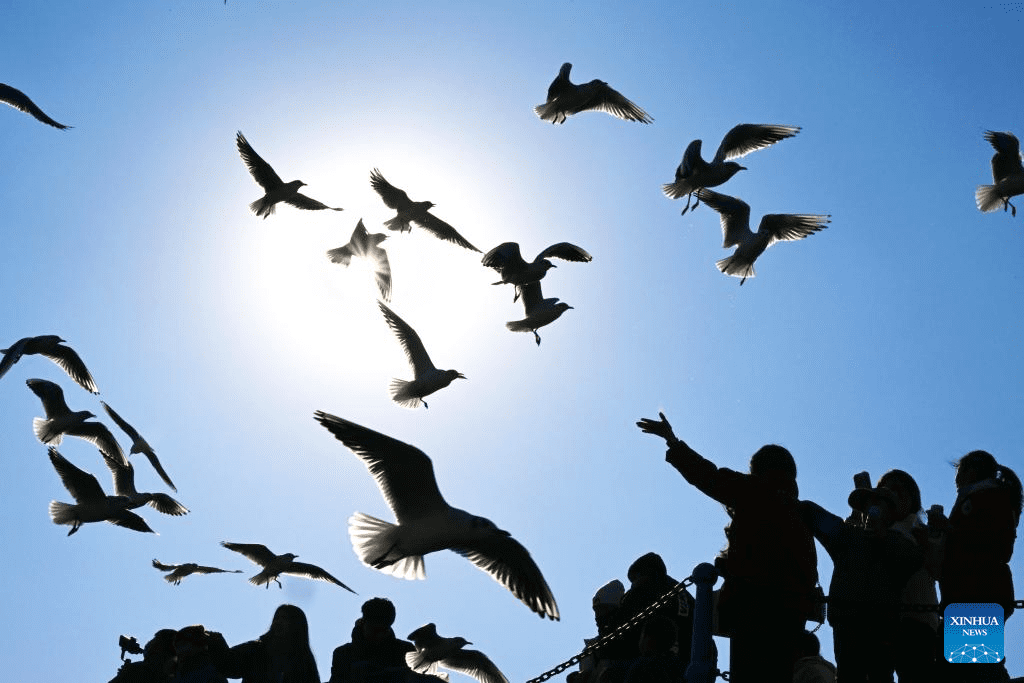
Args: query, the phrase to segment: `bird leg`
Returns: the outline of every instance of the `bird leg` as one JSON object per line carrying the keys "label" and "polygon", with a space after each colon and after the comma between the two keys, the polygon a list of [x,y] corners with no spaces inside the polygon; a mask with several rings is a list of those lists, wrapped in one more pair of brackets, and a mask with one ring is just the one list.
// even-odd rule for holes
{"label": "bird leg", "polygon": [[541,342],[541,339],[539,335],[536,330],[531,330],[534,334],[537,346],[538,345],[539,346]]}
{"label": "bird leg", "polygon": [[77,532],[81,526],[81,522],[76,521],[73,525],[71,529],[68,533],[67,536],[69,536]]}
{"label": "bird leg", "polygon": [[740,286],[742,286],[746,279],[746,276],[745,276],[741,279],[740,284]]}

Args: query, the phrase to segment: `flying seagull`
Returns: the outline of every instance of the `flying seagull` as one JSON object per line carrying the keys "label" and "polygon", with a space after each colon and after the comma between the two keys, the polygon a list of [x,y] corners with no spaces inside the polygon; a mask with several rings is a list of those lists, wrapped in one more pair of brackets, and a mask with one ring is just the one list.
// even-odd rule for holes
{"label": "flying seagull", "polygon": [[105,521],[140,532],[155,533],[141,517],[129,510],[130,501],[122,496],[107,496],[103,491],[95,476],[78,468],[67,460],[55,448],[50,447],[48,451],[51,462],[60,477],[63,484],[75,500],[75,505],[54,500],[50,503],[49,511],[54,524],[71,526],[68,536],[75,534],[83,524],[101,521]]}
{"label": "flying seagull", "polygon": [[558,75],[548,87],[547,102],[534,108],[535,113],[543,120],[550,121],[554,124],[564,123],[567,117],[584,111],[593,110],[603,111],[623,120],[635,121],[647,124],[654,121],[646,112],[603,81],[597,79],[581,84],[573,84],[569,79],[572,63],[565,62],[561,67]]}
{"label": "flying seagull", "polygon": [[51,118],[46,114],[26,95],[21,91],[8,85],[0,83],[0,101],[5,103],[25,113],[29,114],[41,122],[62,130],[67,129],[71,127],[59,123]]}
{"label": "flying seagull", "polygon": [[428,211],[436,205],[430,201],[412,202],[406,192],[390,184],[375,168],[371,173],[371,185],[388,207],[397,211],[397,215],[383,224],[391,231],[411,231],[410,223],[414,223],[420,227],[430,232],[440,239],[451,242],[473,251],[480,251],[458,233],[452,226],[436,217]]}
{"label": "flying seagull", "polygon": [[265,546],[260,544],[248,544],[228,542],[221,542],[223,547],[241,554],[251,561],[263,568],[259,573],[250,578],[249,582],[257,586],[265,584],[268,589],[271,581],[276,582],[281,589],[283,587],[278,578],[279,574],[290,574],[330,582],[354,593],[354,591],[323,569],[313,564],[294,562],[297,555],[290,553],[276,555]]}
{"label": "flying seagull", "polygon": [[742,157],[750,153],[770,146],[784,139],[795,136],[802,128],[795,126],[765,124],[739,124],[731,129],[723,138],[712,160],[708,162],[701,157],[702,140],[698,139],[692,141],[685,150],[682,160],[676,170],[674,182],[662,186],[665,196],[675,199],[687,196],[687,203],[682,212],[684,216],[688,209],[698,207],[699,200],[690,207],[690,199],[697,189],[719,186],[733,177],[737,172],[747,168],[731,160]]}
{"label": "flying seagull", "polygon": [[736,251],[730,256],[716,262],[719,271],[732,276],[741,277],[740,286],[746,278],[755,276],[753,263],[768,247],[779,241],[790,241],[804,238],[827,227],[831,215],[783,214],[767,214],[762,217],[757,233],[752,232],[749,227],[750,207],[742,200],[702,188],[696,192],[698,198],[719,213],[724,237],[723,248],[737,247]]}
{"label": "flying seagull", "polygon": [[165,515],[180,516],[190,512],[187,508],[169,495],[162,493],[141,493],[137,491],[134,480],[134,467],[130,461],[124,464],[104,454],[104,459],[112,475],[115,495],[126,498],[129,502],[128,509],[135,509],[147,504]]}
{"label": "flying seagull", "polygon": [[388,237],[383,233],[369,234],[360,218],[347,245],[326,251],[331,262],[348,266],[354,256],[372,261],[375,267],[375,279],[382,296],[386,302],[390,300],[391,285],[391,271],[386,251],[378,245]]}
{"label": "flying seagull", "polygon": [[559,613],[555,600],[539,569],[525,547],[489,520],[449,506],[439,492],[430,458],[417,448],[344,419],[318,410],[314,418],[357,455],[369,469],[396,519],[395,525],[357,511],[349,520],[349,532],[353,547],[361,563],[404,579],[425,579],[424,554],[449,549],[464,557],[502,584],[533,611],[542,617],[559,620]]}
{"label": "flying seagull", "polygon": [[472,643],[461,637],[444,638],[438,635],[434,623],[429,623],[412,632],[407,638],[415,645],[416,651],[406,652],[406,661],[409,667],[419,673],[436,675],[438,666],[460,672],[473,678],[482,683],[509,683],[507,679],[490,659],[480,651],[462,648]]}
{"label": "flying seagull", "polygon": [[574,308],[565,302],[561,302],[556,298],[543,298],[540,281],[523,284],[520,289],[522,296],[526,317],[522,320],[506,322],[506,326],[510,331],[519,332],[533,332],[538,347],[542,341],[536,330],[558,319],[566,310]]}
{"label": "flying seagull", "polygon": [[1005,212],[1010,207],[1012,216],[1016,215],[1016,208],[1010,201],[1011,197],[1024,194],[1024,168],[1022,164],[1019,141],[1016,136],[1008,132],[986,131],[985,137],[996,150],[991,162],[994,185],[980,185],[976,191],[976,205],[983,212],[995,211],[1001,206]]}
{"label": "flying seagull", "polygon": [[122,463],[128,462],[120,446],[108,428],[101,423],[85,421],[95,416],[92,412],[86,411],[72,412],[67,405],[61,387],[47,380],[37,379],[30,379],[25,382],[41,400],[47,418],[34,418],[33,427],[36,437],[44,444],[60,445],[64,435],[76,436],[92,443],[104,454]]}
{"label": "flying seagull", "polygon": [[187,563],[175,565],[167,565],[162,563],[156,559],[152,559],[152,566],[163,572],[168,572],[163,578],[174,585],[179,585],[183,578],[194,573],[202,574],[221,573],[242,573],[242,570],[227,570],[211,567],[198,565],[195,563]]}
{"label": "flying seagull", "polygon": [[417,333],[404,321],[382,302],[377,301],[387,323],[398,338],[413,369],[414,378],[410,380],[392,379],[391,394],[394,401],[400,405],[410,408],[416,408],[422,403],[425,408],[429,407],[423,398],[447,386],[457,378],[466,379],[463,374],[455,370],[440,370],[435,367]]}
{"label": "flying seagull", "polygon": [[22,338],[13,344],[7,349],[0,350],[5,355],[0,362],[0,378],[24,355],[38,354],[50,359],[65,371],[75,382],[88,391],[95,394],[99,393],[96,384],[81,358],[71,347],[61,345],[66,341],[57,335],[43,335],[39,336]]}
{"label": "flying seagull", "polygon": [[251,203],[249,208],[258,216],[265,218],[274,213],[276,204],[282,201],[297,208],[307,210],[328,210],[341,211],[341,208],[330,207],[299,192],[299,188],[307,184],[297,179],[285,184],[271,166],[255,152],[242,133],[238,132],[236,138],[237,148],[250,173],[266,193],[263,197]]}
{"label": "flying seagull", "polygon": [[496,269],[502,278],[493,285],[508,284],[515,285],[514,301],[518,299],[519,289],[522,285],[542,279],[550,268],[556,267],[547,257],[554,257],[575,262],[591,262],[592,256],[582,248],[567,242],[561,242],[547,247],[531,262],[527,262],[522,258],[519,245],[514,242],[506,242],[496,247],[483,256],[482,265]]}
{"label": "flying seagull", "polygon": [[140,434],[105,402],[101,401],[102,406],[111,418],[118,426],[123,431],[131,438],[133,442],[129,454],[143,453],[161,478],[172,490],[178,491],[162,466],[154,450]]}

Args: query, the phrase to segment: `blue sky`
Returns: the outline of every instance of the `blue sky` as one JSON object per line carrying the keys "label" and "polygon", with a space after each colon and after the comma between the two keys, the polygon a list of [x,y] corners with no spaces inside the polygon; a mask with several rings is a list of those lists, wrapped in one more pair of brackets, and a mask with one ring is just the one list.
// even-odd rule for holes
{"label": "blue sky", "polygon": [[[575,654],[593,632],[592,593],[647,551],[660,552],[677,579],[724,546],[725,511],[686,484],[663,460],[663,445],[633,424],[664,409],[680,437],[719,464],[742,470],[760,444],[778,442],[795,453],[802,495],[844,515],[854,472],[906,468],[921,485],[925,506],[955,500],[951,460],[980,447],[1022,472],[1021,217],[978,212],[973,189],[991,180],[986,129],[1024,133],[1024,97],[1006,60],[1022,29],[1019,3],[995,3],[966,10],[913,1],[869,8],[843,3],[728,3],[680,8],[672,3],[486,3],[173,2],[44,3],[13,0],[0,27],[0,80],[24,91],[70,131],[56,131],[9,107],[0,108],[4,220],[0,267],[0,343],[57,333],[82,355],[103,393],[89,396],[47,360],[27,356],[0,381],[0,448],[10,472],[0,485],[0,534],[6,545],[0,654],[13,678],[107,680],[116,672],[119,633],[147,639],[159,628],[201,623],[235,643],[259,636],[282,601],[303,607],[323,680],[366,598],[384,595],[396,602],[400,637],[432,620],[442,635],[465,635],[513,680],[527,680]],[[366,467],[312,419],[325,410],[413,444],[432,457],[440,488],[451,504],[492,519],[530,549],[559,602],[561,622],[541,621],[499,585],[451,552],[426,557],[427,580],[404,582],[360,565],[347,538],[346,519],[355,511],[391,518]],[[409,411],[390,402],[388,383],[411,372],[378,310],[369,273],[330,264],[323,252],[345,243],[359,218],[375,233],[392,214],[368,185],[373,167],[415,199],[435,201],[434,212],[483,250],[514,240],[531,256],[553,242],[573,241],[594,255],[592,264],[561,264],[544,279],[544,292],[575,307],[541,332],[543,344],[503,328],[523,312],[477,255],[416,230],[385,241],[394,274],[391,308],[418,331],[435,363],[469,377],[434,395],[428,410]],[[36,376],[62,384],[70,407],[102,414],[102,397],[154,444],[191,514],[179,519],[141,511],[159,536],[92,524],[70,538],[48,519],[48,502],[69,498],[30,427],[42,406],[23,381]],[[661,194],[689,141],[700,137],[709,156],[725,132],[741,121],[800,125],[801,134],[743,159],[747,168],[720,190],[750,203],[753,222],[766,213],[831,213],[828,230],[768,249],[743,287],[713,266],[722,256],[718,216],[706,206],[688,213]],[[590,112],[548,126],[532,112],[563,62],[573,62],[573,81],[606,80],[656,119],[649,127]],[[305,193],[344,212],[302,212],[286,206],[264,221],[246,207],[262,194],[234,150],[239,129],[285,180],[303,179]],[[266,591],[246,583],[256,566],[218,546],[221,540],[264,544],[323,566],[360,594],[293,577]],[[242,569],[246,574],[189,578],[174,588],[149,565],[153,558]],[[69,438],[60,452],[109,487],[109,476],[93,446]],[[1020,676],[1024,629],[1018,617],[1005,630],[1010,673]],[[135,457],[139,488],[164,491],[155,473]],[[821,581],[827,586],[832,566],[819,548]]]}

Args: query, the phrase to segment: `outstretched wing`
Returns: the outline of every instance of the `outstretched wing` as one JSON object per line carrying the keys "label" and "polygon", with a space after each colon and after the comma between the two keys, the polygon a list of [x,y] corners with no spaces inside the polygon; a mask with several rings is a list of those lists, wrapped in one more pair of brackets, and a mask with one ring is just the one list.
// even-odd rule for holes
{"label": "outstretched wing", "polygon": [[325,210],[342,211],[342,208],[330,207],[301,193],[296,193],[282,201],[297,208],[307,210]]}
{"label": "outstretched wing", "polygon": [[776,214],[768,214],[762,217],[758,232],[766,232],[770,235],[769,246],[779,241],[789,241],[802,239],[814,233],[826,228],[831,215]]}
{"label": "outstretched wing", "polygon": [[387,323],[399,340],[412,367],[415,375],[419,377],[424,373],[435,369],[418,334],[403,320],[382,302],[377,301]]}
{"label": "outstretched wing", "polygon": [[507,242],[501,244],[487,252],[483,257],[481,261],[482,265],[501,271],[506,268],[523,268],[527,265],[522,257],[518,243],[512,242]]}
{"label": "outstretched wing", "polygon": [[248,544],[228,542],[220,542],[223,547],[241,554],[254,563],[261,566],[266,566],[275,560],[278,557],[265,546],[261,544]]}
{"label": "outstretched wing", "polygon": [[5,103],[23,112],[31,115],[39,121],[59,129],[64,130],[71,127],[59,123],[51,118],[46,114],[26,95],[21,91],[8,85],[0,83],[0,101]]}
{"label": "outstretched wing", "polygon": [[481,683],[509,683],[508,679],[488,657],[478,650],[459,649],[451,653],[439,662],[443,667],[468,675]]}
{"label": "outstretched wing", "polygon": [[559,620],[559,612],[553,595],[544,578],[526,548],[509,535],[494,535],[464,547],[451,548],[456,552],[465,557],[504,586],[533,611],[539,615],[554,620]]}
{"label": "outstretched wing", "polygon": [[281,179],[268,163],[263,160],[254,150],[240,131],[236,135],[237,148],[250,173],[260,186],[268,192],[282,185],[283,181]]}
{"label": "outstretched wing", "polygon": [[380,174],[379,170],[375,168],[371,173],[371,185],[389,208],[400,211],[406,208],[412,203],[406,192],[392,185]]}
{"label": "outstretched wing", "polygon": [[355,593],[352,589],[334,577],[324,569],[312,564],[296,562],[292,562],[287,569],[282,572],[283,573],[301,576],[313,579],[326,581],[339,586],[349,591]]}
{"label": "outstretched wing", "polygon": [[748,204],[737,198],[715,192],[701,187],[696,194],[699,199],[714,210],[719,213],[723,236],[723,249],[738,245],[748,240],[752,233],[749,226],[750,208]]}
{"label": "outstretched wing", "polygon": [[470,243],[449,224],[442,220],[436,217],[428,211],[416,216],[412,219],[417,225],[433,234],[440,239],[451,242],[475,252],[481,251]]}
{"label": "outstretched wing", "polygon": [[742,157],[751,152],[765,148],[782,140],[796,135],[802,129],[797,126],[793,126],[769,124],[739,124],[731,129],[724,137],[714,157],[713,163]]}
{"label": "outstretched wing", "polygon": [[80,469],[61,455],[55,448],[51,447],[48,452],[52,464],[66,489],[78,503],[101,500],[107,497],[94,475]]}
{"label": "outstretched wing", "polygon": [[569,261],[578,262],[587,262],[592,261],[592,256],[582,248],[567,242],[561,242],[550,246],[542,251],[537,258],[541,258],[554,257]]}
{"label": "outstretched wing", "polygon": [[75,382],[88,391],[94,394],[99,393],[96,383],[80,357],[72,348],[58,344],[40,353],[54,362],[66,372]]}

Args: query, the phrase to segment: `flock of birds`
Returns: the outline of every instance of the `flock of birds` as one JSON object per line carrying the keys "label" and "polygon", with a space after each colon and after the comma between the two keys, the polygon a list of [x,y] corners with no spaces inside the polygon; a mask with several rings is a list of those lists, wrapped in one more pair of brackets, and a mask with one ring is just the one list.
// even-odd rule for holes
{"label": "flock of birds", "polygon": [[[457,553],[490,575],[540,617],[559,620],[557,603],[539,568],[523,545],[489,520],[449,505],[439,490],[430,458],[418,448],[329,413],[317,411],[314,419],[354,453],[368,469],[395,517],[394,523],[357,512],[348,520],[350,539],[359,561],[377,570],[406,579],[425,579],[424,555],[446,549]],[[71,411],[58,383],[30,378],[26,384],[40,398],[45,414],[32,422],[37,439],[48,446],[50,461],[75,503],[50,502],[52,522],[70,527],[69,537],[86,524],[103,521],[141,532],[154,532],[136,510],[147,505],[167,515],[181,516],[190,510],[166,493],[138,492],[134,482],[134,469],[111,430],[87,410]],[[762,216],[756,232],[750,228],[750,207],[740,199],[712,191],[746,168],[734,160],[798,134],[800,127],[769,124],[739,124],[726,133],[710,162],[702,158],[699,138],[687,146],[673,182],[663,185],[664,194],[673,199],[686,199],[683,215],[704,203],[720,215],[724,248],[736,247],[734,253],[716,263],[721,272],[744,280],[754,275],[754,261],[774,242],[801,239],[827,227],[829,214],[770,214]],[[355,257],[372,263],[381,313],[402,346],[413,371],[413,380],[392,380],[391,397],[404,407],[428,406],[423,399],[465,375],[435,367],[416,331],[387,305],[392,294],[391,267],[383,244],[387,233],[369,233],[360,218],[347,245],[326,251],[330,261],[347,267]],[[524,260],[517,242],[506,242],[483,254],[482,264],[500,274],[494,285],[508,284],[514,287],[513,303],[521,298],[526,317],[506,324],[511,331],[532,332],[538,346],[541,340],[537,330],[557,320],[570,305],[542,295],[541,283],[555,258],[570,262],[591,262],[592,256],[580,247],[564,241],[547,247],[531,261]],[[577,85],[570,81],[571,63],[565,63],[548,89],[546,102],[534,108],[538,117],[557,125],[584,111],[603,111],[624,120],[650,124],[654,120],[642,109],[600,79]],[[440,637],[432,623],[408,635],[418,649],[408,655],[411,668],[432,674],[439,664],[487,683],[508,683],[499,670],[480,652],[463,649],[468,640]],[[448,223],[434,215],[432,201],[415,201],[373,168],[370,185],[396,215],[383,224],[391,232],[409,232],[414,226],[470,251],[482,253]],[[976,204],[981,211],[1016,210],[1010,198],[1024,193],[1024,176],[1018,139],[1012,133],[988,131],[984,138],[997,150],[992,159],[993,184],[977,187]],[[238,153],[265,195],[249,204],[254,214],[265,219],[282,203],[299,209],[342,211],[302,194],[303,181],[284,182],[239,131],[236,138]],[[93,395],[100,392],[80,356],[56,334],[22,338],[1,352],[0,379],[24,356],[41,355],[58,364],[74,382]],[[261,568],[249,581],[267,588],[285,574],[325,581],[355,592],[320,566],[297,561],[294,553],[277,554],[260,544],[222,542],[224,548],[239,553]],[[73,465],[56,450],[64,436],[79,437],[96,446],[112,476],[114,495],[106,494],[95,476]],[[128,455],[144,454],[166,486],[178,492],[154,451],[139,432],[102,400],[106,415],[133,441]],[[55,128],[69,128],[50,118],[21,91],[0,83],[0,100]],[[166,564],[154,559],[152,564],[174,586],[191,574],[242,573],[194,563]]]}

